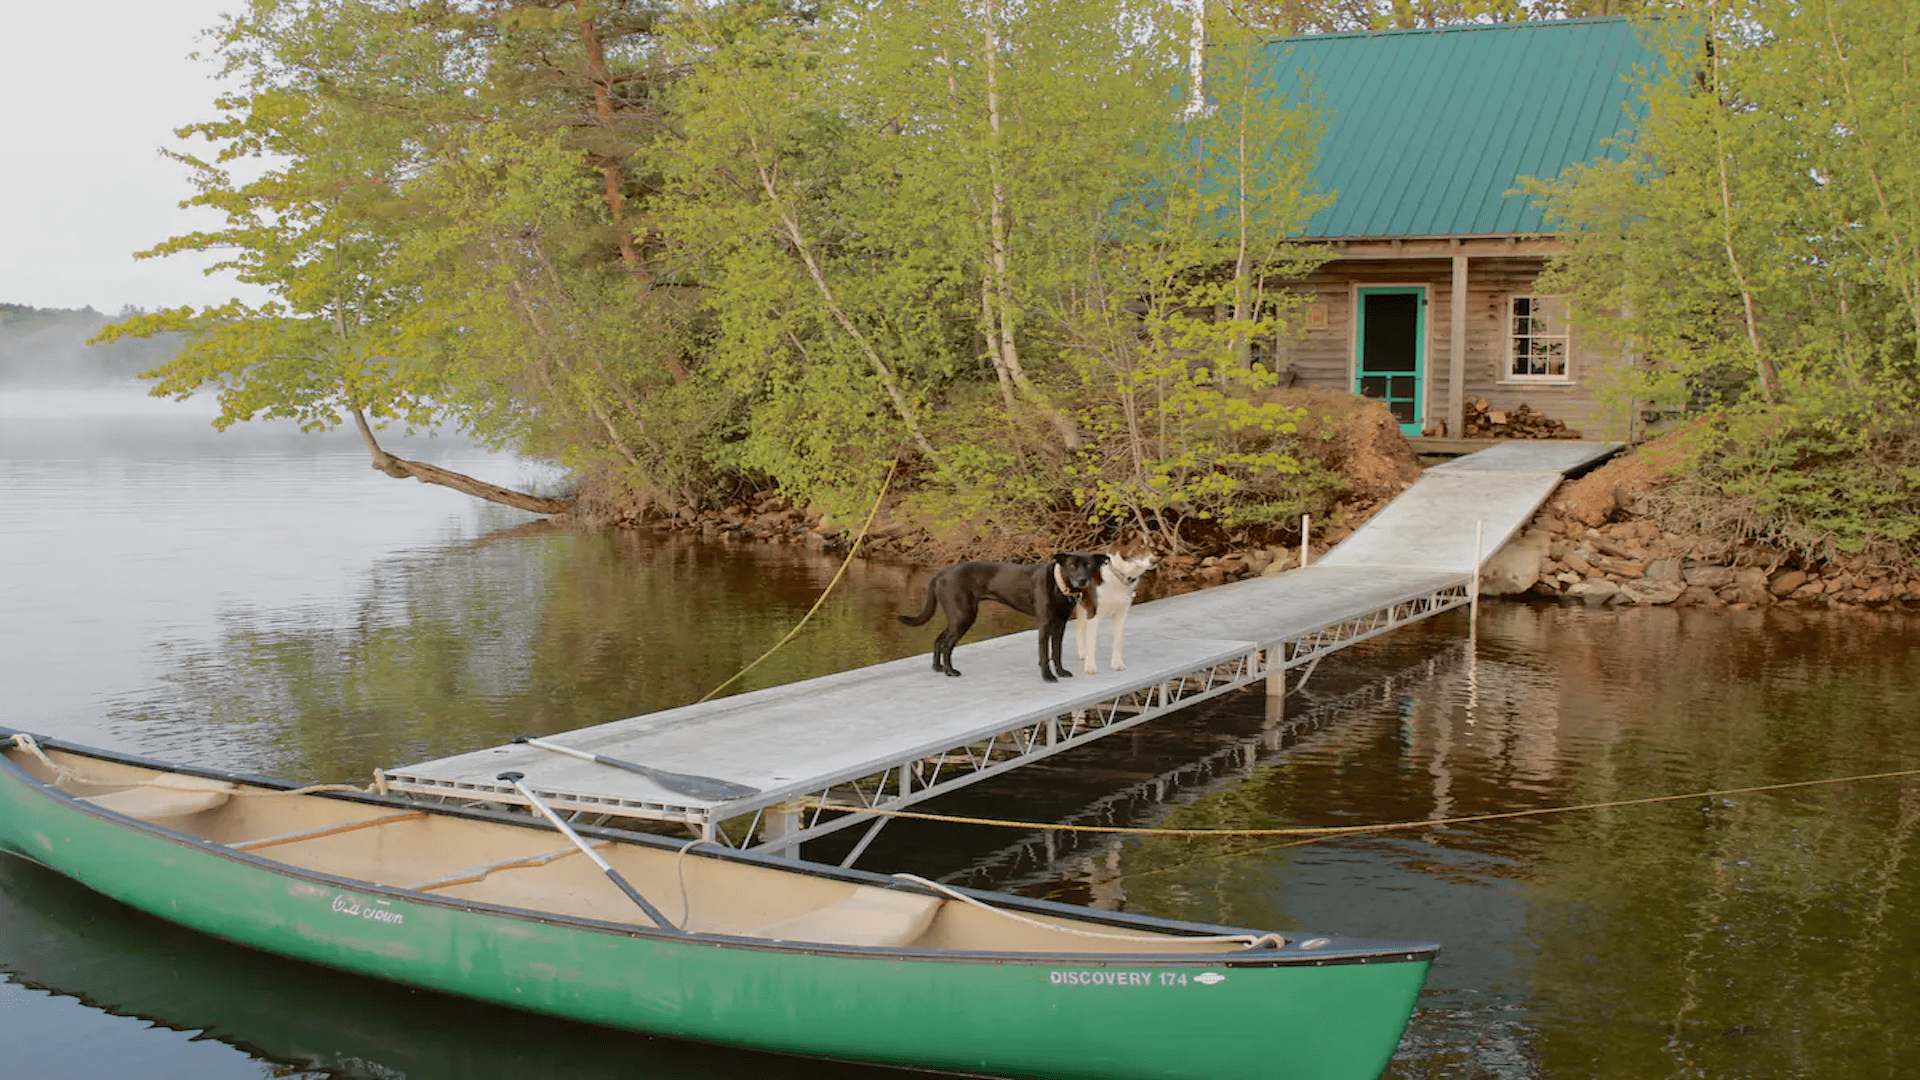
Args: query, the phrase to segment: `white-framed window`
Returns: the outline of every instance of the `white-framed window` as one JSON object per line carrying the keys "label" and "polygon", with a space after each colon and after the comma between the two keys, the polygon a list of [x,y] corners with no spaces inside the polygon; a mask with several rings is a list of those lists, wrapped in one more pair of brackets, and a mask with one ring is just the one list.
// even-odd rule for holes
{"label": "white-framed window", "polygon": [[1509,380],[1566,382],[1570,380],[1568,335],[1565,297],[1518,295],[1508,298],[1508,357],[1505,378]]}

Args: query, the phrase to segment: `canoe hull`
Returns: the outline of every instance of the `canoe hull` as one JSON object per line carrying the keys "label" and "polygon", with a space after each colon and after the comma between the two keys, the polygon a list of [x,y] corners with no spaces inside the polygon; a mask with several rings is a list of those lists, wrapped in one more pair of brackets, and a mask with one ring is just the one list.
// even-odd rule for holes
{"label": "canoe hull", "polygon": [[329,967],[599,1025],[798,1054],[1006,1077],[1089,1078],[1285,1077],[1370,1080],[1380,1074],[1398,1043],[1431,960],[1431,951],[1375,957],[1364,963],[1253,965],[1192,956],[1112,957],[921,954],[763,943],[736,938],[686,937],[453,901],[301,871],[76,803],[6,765],[0,788],[0,844],[135,908],[223,939]]}

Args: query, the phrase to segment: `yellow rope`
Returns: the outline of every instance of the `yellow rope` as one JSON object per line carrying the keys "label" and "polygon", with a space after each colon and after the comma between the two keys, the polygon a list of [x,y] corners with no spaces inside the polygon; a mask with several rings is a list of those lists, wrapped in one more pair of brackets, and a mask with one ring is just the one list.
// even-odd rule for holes
{"label": "yellow rope", "polygon": [[810,800],[811,808],[879,816],[1032,830],[1101,833],[1150,836],[1219,837],[1297,836],[1322,838],[1341,835],[1427,828],[1516,818],[1755,793],[1805,787],[1920,775],[1920,768],[1897,771],[1729,789],[1454,817],[1345,826],[1301,827],[1262,829],[1178,829],[1045,823],[870,808]]}
{"label": "yellow rope", "polygon": [[860,542],[865,538],[874,521],[898,467],[898,459],[896,459],[883,482],[864,525],[849,547],[847,555],[834,576],[811,608],[789,632],[765,652],[734,675],[699,698],[697,702],[704,702],[738,680],[783,646],[799,632],[820,608],[840,580],[858,551]]}
{"label": "yellow rope", "polygon": [[291,789],[277,790],[237,789],[229,794],[245,797],[275,797],[302,796],[315,793],[332,791],[358,793],[367,793],[373,790],[372,785],[360,786],[326,783]]}

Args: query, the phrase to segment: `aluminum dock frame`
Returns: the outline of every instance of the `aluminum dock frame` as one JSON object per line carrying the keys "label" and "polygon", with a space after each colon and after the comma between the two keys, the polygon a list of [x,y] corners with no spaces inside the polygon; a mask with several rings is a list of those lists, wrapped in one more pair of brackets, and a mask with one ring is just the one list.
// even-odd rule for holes
{"label": "aluminum dock frame", "polygon": [[1100,671],[1047,683],[1038,677],[1034,631],[965,644],[953,656],[962,678],[935,673],[925,654],[541,738],[595,755],[739,785],[753,793],[729,798],[699,797],[680,784],[517,743],[383,771],[388,789],[419,796],[513,804],[525,801],[497,775],[510,770],[549,805],[582,815],[678,823],[706,841],[795,855],[801,842],[861,824],[869,829],[844,861],[856,860],[888,818],[862,811],[900,809],[1266,679],[1277,690],[1287,673],[1350,645],[1471,602],[1478,565],[1522,528],[1567,473],[1599,461],[1618,448],[1614,443],[1512,442],[1429,469],[1419,481],[1313,566],[1136,605],[1127,622],[1127,671]]}

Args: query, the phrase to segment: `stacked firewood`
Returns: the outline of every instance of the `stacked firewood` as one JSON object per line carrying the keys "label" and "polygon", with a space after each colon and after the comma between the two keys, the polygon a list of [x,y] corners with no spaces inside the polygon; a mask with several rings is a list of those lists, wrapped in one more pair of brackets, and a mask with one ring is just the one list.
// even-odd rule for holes
{"label": "stacked firewood", "polygon": [[1529,405],[1523,403],[1511,410],[1494,410],[1486,398],[1472,398],[1465,403],[1464,436],[1470,438],[1547,439],[1577,439],[1581,437],[1579,432],[1567,428],[1562,421],[1548,417],[1531,409]]}

